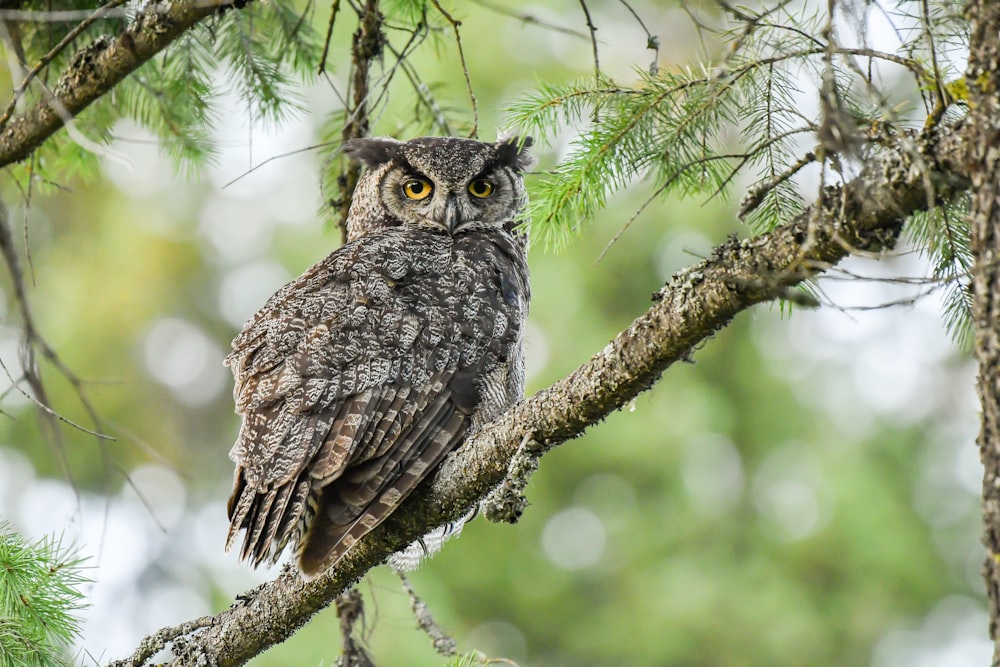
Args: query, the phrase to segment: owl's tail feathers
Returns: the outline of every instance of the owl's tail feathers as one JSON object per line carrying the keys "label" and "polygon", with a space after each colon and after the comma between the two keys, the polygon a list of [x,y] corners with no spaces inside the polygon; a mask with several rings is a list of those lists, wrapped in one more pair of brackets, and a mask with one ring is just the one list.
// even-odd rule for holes
{"label": "owl's tail feathers", "polygon": [[264,491],[248,488],[241,470],[237,471],[236,485],[229,502],[230,527],[227,535],[226,550],[232,550],[241,529],[245,531],[239,558],[257,567],[266,560],[273,564],[294,533],[299,520],[305,509],[310,489],[309,480],[301,479],[296,483],[288,483]]}
{"label": "owl's tail feathers", "polygon": [[299,562],[303,576],[308,580],[321,574],[340,560],[357,541],[384,521],[449,452],[456,448],[464,436],[467,426],[467,415],[457,409],[449,391],[444,391],[427,406],[423,414],[402,433],[395,444],[383,456],[371,460],[350,471],[320,493],[318,511],[300,545]]}

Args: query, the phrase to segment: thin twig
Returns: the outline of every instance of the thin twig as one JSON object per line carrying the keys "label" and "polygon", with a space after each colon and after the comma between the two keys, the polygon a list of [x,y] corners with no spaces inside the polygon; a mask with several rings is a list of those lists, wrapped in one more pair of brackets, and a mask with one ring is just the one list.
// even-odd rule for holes
{"label": "thin twig", "polygon": [[936,106],[943,108],[947,106],[947,100],[948,96],[945,91],[937,56],[937,50],[931,25],[930,12],[928,0],[922,0],[921,13],[921,20],[928,43],[934,80],[934,88],[936,100]]}
{"label": "thin twig", "polygon": [[220,187],[220,190],[224,190],[263,167],[267,165],[273,161],[333,145],[334,142],[324,142],[277,154],[270,157],[247,169]]}
{"label": "thin twig", "polygon": [[22,223],[22,239],[25,256],[32,285],[36,285],[36,273],[30,248],[29,235],[29,224],[31,205],[33,199],[34,183],[37,160],[37,156],[33,154],[31,157],[28,172],[28,181],[26,190],[24,212]]}
{"label": "thin twig", "polygon": [[795,163],[786,170],[746,195],[742,200],[740,209],[736,216],[741,219],[760,205],[766,195],[771,191],[786,181],[797,173],[806,166],[816,161],[816,153],[809,151]]}
{"label": "thin twig", "polygon": [[597,28],[594,24],[588,7],[585,0],[579,0],[579,3],[585,16],[587,26],[589,31],[594,61],[594,71],[595,81],[599,81],[601,77],[601,71],[599,57],[598,45],[596,35]]}
{"label": "thin twig", "polygon": [[540,28],[568,35],[582,39],[589,39],[589,35],[579,31],[542,20],[533,15],[515,11],[505,6],[484,0],[472,0],[474,3],[500,14],[508,16],[517,19],[525,24],[534,25]]}
{"label": "thin twig", "polygon": [[[400,68],[406,76],[417,96],[418,102],[426,107],[434,119],[434,123],[438,126],[444,135],[452,135],[453,131],[451,125],[440,106],[435,99],[429,87],[419,79],[419,75],[415,67],[403,58],[399,62]],[[390,44],[387,48],[395,55],[399,55]]]}
{"label": "thin twig", "polygon": [[383,100],[388,96],[391,83],[398,71],[404,67],[407,59],[427,38],[430,33],[425,20],[420,20],[410,33],[410,37],[401,49],[397,52],[387,40],[385,45],[396,58],[395,64],[382,74],[374,88],[379,89],[379,94],[371,104],[371,108],[379,108]]}
{"label": "thin twig", "polygon": [[457,655],[457,642],[440,627],[434,619],[427,604],[417,595],[404,571],[395,570],[400,579],[403,587],[410,599],[412,613],[416,619],[419,627],[431,640],[435,651],[442,656],[449,657]]}
{"label": "thin twig", "polygon": [[638,23],[645,33],[647,38],[647,44],[646,48],[654,51],[654,57],[650,69],[650,73],[654,75],[658,73],[659,49],[660,45],[658,36],[651,33],[640,16],[630,4],[625,0],[618,0],[631,14]]}
{"label": "thin twig", "polygon": [[454,33],[461,65],[471,105],[471,109],[473,117],[473,125],[468,137],[473,138],[478,138],[478,110],[476,97],[474,93],[462,43],[460,31],[461,21],[457,20],[442,7],[438,0],[431,0],[432,4],[452,27]]}
{"label": "thin twig", "polygon": [[[74,421],[55,411],[44,402],[35,396],[25,391],[19,386],[20,380],[14,378],[5,362],[0,357],[0,367],[4,372],[5,375],[19,393],[31,402],[47,416],[67,424],[85,433],[101,439],[110,440],[114,441],[114,437],[94,431]],[[27,382],[37,394],[36,385],[29,379],[34,373],[30,374],[26,372],[21,378]]]}
{"label": "thin twig", "polygon": [[334,0],[331,9],[331,13],[326,32],[322,52],[320,58],[318,70],[318,74],[323,74],[326,70],[326,64],[333,31],[336,19],[340,6],[340,0]]}

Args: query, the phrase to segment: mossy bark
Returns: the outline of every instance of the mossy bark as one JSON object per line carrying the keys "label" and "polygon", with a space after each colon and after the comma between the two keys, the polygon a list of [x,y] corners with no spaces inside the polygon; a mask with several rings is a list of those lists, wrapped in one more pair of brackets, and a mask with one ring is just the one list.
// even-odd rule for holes
{"label": "mossy bark", "polygon": [[983,541],[987,551],[984,572],[990,608],[990,635],[994,643],[993,665],[1000,666],[1000,4],[993,0],[974,0],[967,5],[971,21],[970,56],[966,75],[969,93],[968,138],[968,166],[971,178],[970,244],[974,259],[971,287],[973,294],[973,319],[975,331],[975,354],[979,368],[977,388],[982,408],[981,427],[978,442],[984,467],[983,510],[985,528]]}

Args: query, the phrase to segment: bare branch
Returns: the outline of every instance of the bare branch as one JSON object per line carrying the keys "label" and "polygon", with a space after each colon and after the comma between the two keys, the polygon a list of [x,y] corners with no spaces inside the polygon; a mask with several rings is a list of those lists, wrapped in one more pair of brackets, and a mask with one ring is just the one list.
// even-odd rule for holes
{"label": "bare branch", "polygon": [[374,667],[374,663],[363,643],[354,638],[356,624],[360,621],[364,625],[365,614],[363,601],[360,593],[355,587],[338,596],[335,606],[340,620],[342,654],[336,665],[340,667]]}
{"label": "bare branch", "polygon": [[323,47],[319,62],[318,73],[323,74],[326,70],[326,66],[329,49],[331,44],[332,34],[340,6],[340,0],[334,0],[331,8],[331,12]]}
{"label": "bare branch", "polygon": [[504,5],[484,0],[473,0],[474,3],[497,13],[515,18],[525,24],[537,26],[541,28],[583,39],[589,39],[588,35],[573,29],[547,22],[529,14],[512,10]]}
{"label": "bare branch", "polygon": [[646,34],[647,42],[647,49],[654,51],[654,56],[649,69],[650,73],[655,75],[658,71],[659,63],[659,50],[660,44],[658,36],[651,33],[643,20],[631,5],[625,0],[618,0],[628,11]]}
{"label": "bare branch", "polygon": [[401,571],[397,571],[403,587],[410,599],[412,611],[420,629],[427,634],[432,641],[433,647],[438,654],[448,657],[457,655],[457,645],[454,639],[447,634],[434,619],[427,604],[416,594],[406,574]]}
{"label": "bare branch", "polygon": [[[352,47],[351,78],[350,77],[352,107],[345,109],[345,123],[341,134],[342,142],[369,135],[370,122],[368,102],[370,87],[370,71],[374,63],[381,58],[386,41],[382,29],[382,16],[379,10],[378,0],[366,0],[358,28],[353,36]],[[359,164],[348,164],[339,177],[338,184],[340,195],[337,205],[339,210],[338,223],[341,233],[342,243],[347,241],[347,219],[350,207],[350,198],[360,176],[361,168]]]}

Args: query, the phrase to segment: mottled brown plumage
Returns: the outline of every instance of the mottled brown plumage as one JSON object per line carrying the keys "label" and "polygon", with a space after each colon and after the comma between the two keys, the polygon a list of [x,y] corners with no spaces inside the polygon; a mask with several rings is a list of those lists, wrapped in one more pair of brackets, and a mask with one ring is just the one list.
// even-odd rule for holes
{"label": "mottled brown plumage", "polygon": [[528,159],[516,140],[488,143],[448,138],[423,138],[404,143],[384,138],[351,141],[344,149],[369,167],[356,189],[348,222],[351,241],[274,294],[237,337],[227,361],[234,371],[236,408],[244,420],[231,456],[237,465],[235,486],[229,502],[229,549],[243,531],[241,557],[255,565],[275,561],[287,544],[295,545],[303,574],[313,577],[331,567],[358,539],[384,520],[471,430],[497,416],[523,392],[523,329],[529,297],[524,233],[519,229],[526,200],[520,175]]}

